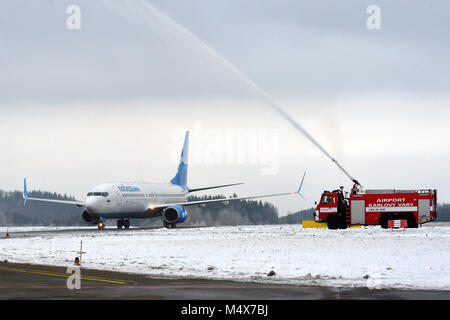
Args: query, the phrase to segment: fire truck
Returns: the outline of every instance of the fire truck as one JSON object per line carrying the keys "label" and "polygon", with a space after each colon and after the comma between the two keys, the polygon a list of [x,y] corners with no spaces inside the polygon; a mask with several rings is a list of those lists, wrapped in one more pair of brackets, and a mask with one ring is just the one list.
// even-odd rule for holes
{"label": "fire truck", "polygon": [[333,191],[324,191],[321,197],[319,204],[316,203],[316,210],[314,217],[316,222],[326,222],[329,229],[344,229],[352,225],[381,225],[381,227],[386,228],[391,225],[405,225],[409,228],[416,228],[421,224],[436,220],[437,216],[437,191],[432,189],[424,190],[397,190],[393,189],[379,190],[363,190],[363,186],[307,132],[303,127],[288,116],[282,110],[278,110],[288,118],[291,123],[300,131],[348,177],[354,183],[350,193],[344,192],[343,187]]}
{"label": "fire truck", "polygon": [[350,193],[343,191],[343,187],[333,191],[324,191],[318,204],[316,203],[315,221],[320,222],[326,222],[329,229],[344,229],[352,225],[381,225],[382,228],[388,228],[389,222],[397,220],[406,220],[408,228],[416,228],[421,224],[428,222],[433,221],[437,218],[437,191],[429,189],[427,190],[397,190],[393,189],[379,190],[361,190],[356,183]]}

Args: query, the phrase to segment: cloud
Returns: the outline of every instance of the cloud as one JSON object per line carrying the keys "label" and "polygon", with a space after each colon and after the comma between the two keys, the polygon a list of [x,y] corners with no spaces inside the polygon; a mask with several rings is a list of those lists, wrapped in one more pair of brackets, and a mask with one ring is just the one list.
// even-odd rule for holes
{"label": "cloud", "polygon": [[0,15],[2,47],[0,54],[0,85],[3,89],[1,101],[56,101],[165,98],[186,99],[216,96],[227,97],[249,97],[248,90],[239,78],[185,34],[176,31],[170,18],[165,19],[159,8],[213,47],[263,88],[272,94],[284,96],[360,91],[443,92],[448,89],[450,67],[447,57],[450,52],[447,40],[450,30],[448,19],[441,19],[443,12],[448,12],[450,5],[443,1],[428,4],[420,1],[380,1],[383,22],[381,31],[369,31],[365,26],[366,2],[354,1],[339,2],[331,1],[306,2],[290,1],[250,1],[243,2],[191,1],[182,5],[177,1],[148,1],[152,6],[147,6],[145,1],[78,1],[82,16],[81,30],[69,30],[65,27],[68,16],[65,10],[72,1],[22,1],[4,2]]}

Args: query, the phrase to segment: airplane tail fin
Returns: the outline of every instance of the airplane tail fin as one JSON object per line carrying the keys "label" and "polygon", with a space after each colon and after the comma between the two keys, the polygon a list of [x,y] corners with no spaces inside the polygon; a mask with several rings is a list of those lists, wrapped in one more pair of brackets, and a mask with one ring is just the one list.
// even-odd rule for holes
{"label": "airplane tail fin", "polygon": [[24,187],[23,194],[24,206],[26,205],[28,198],[28,194],[27,187],[26,178],[24,178]]}
{"label": "airplane tail fin", "polygon": [[184,188],[187,187],[187,179],[188,161],[189,139],[189,131],[186,131],[184,143],[181,155],[180,164],[179,162],[178,170],[174,178],[170,181],[171,183],[179,186]]}

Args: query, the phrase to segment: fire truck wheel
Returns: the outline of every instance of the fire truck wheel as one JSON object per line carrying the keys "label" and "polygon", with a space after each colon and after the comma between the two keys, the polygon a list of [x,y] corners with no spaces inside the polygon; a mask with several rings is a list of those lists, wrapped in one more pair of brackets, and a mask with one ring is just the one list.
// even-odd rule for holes
{"label": "fire truck wheel", "polygon": [[418,228],[418,226],[415,219],[413,215],[412,214],[408,216],[407,220],[407,224],[408,228]]}
{"label": "fire truck wheel", "polygon": [[388,217],[385,215],[381,215],[379,221],[380,226],[384,229],[387,229],[388,225]]}
{"label": "fire truck wheel", "polygon": [[340,218],[336,216],[333,216],[328,219],[327,225],[329,229],[335,230],[341,228],[341,227],[343,224]]}

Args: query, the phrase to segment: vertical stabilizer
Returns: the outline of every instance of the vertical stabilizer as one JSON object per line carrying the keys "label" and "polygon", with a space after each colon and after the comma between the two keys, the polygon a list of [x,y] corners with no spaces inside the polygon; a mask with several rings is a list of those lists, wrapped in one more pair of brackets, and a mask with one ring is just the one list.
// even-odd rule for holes
{"label": "vertical stabilizer", "polygon": [[24,178],[24,188],[23,192],[24,206],[26,205],[28,199],[28,195],[27,188],[26,178]]}
{"label": "vertical stabilizer", "polygon": [[179,162],[178,170],[174,178],[170,181],[171,183],[179,186],[184,188],[187,187],[187,180],[188,160],[189,138],[189,131],[186,131],[184,143],[181,155],[180,164]]}

